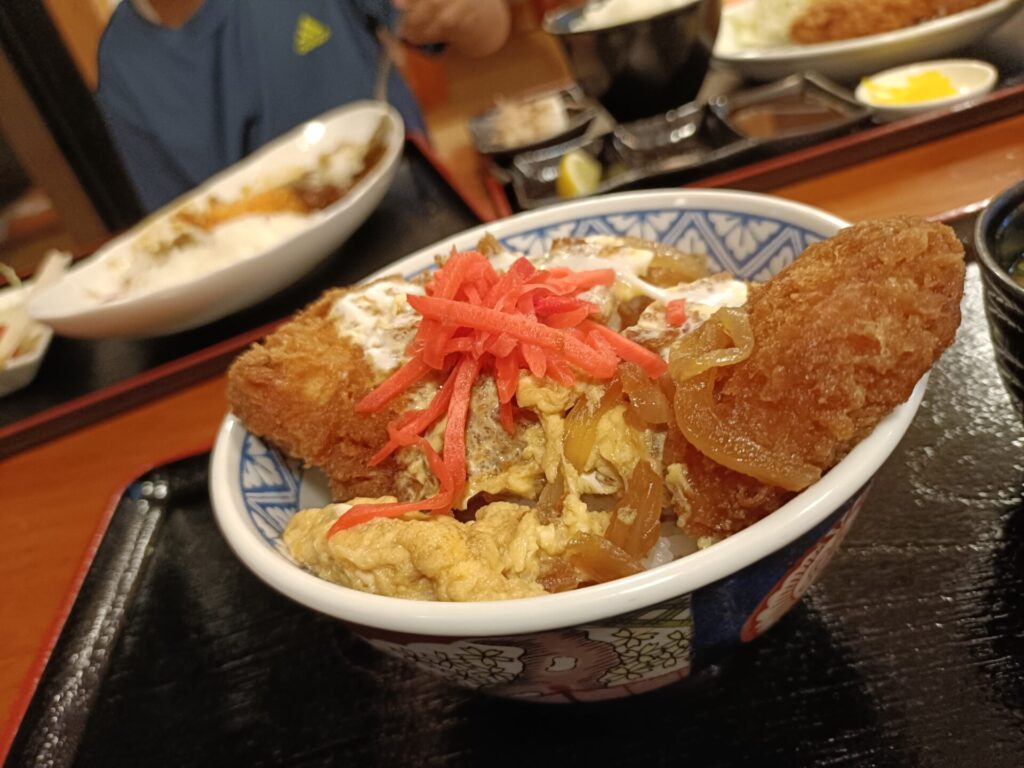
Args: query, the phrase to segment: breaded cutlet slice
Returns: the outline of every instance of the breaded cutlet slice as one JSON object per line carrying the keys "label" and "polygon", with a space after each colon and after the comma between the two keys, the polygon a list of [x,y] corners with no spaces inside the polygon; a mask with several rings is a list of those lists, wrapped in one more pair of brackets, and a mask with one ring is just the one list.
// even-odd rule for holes
{"label": "breaded cutlet slice", "polygon": [[228,398],[230,407],[252,433],[266,439],[290,455],[325,471],[338,498],[373,497],[395,493],[394,477],[397,467],[394,455],[377,467],[369,466],[369,459],[387,440],[386,424],[402,411],[405,399],[401,397],[377,414],[355,414],[354,405],[388,375],[368,362],[361,347],[338,332],[331,308],[341,297],[364,286],[332,289],[234,361],[228,372]]}
{"label": "breaded cutlet slice", "polygon": [[[912,217],[896,217],[852,225],[829,239],[813,244],[780,274],[752,290],[746,308],[754,340],[751,355],[737,364],[708,370],[678,385],[674,410],[680,431],[669,436],[666,452],[676,509],[687,530],[694,536],[720,537],[737,531],[768,514],[837,463],[893,409],[907,400],[918,381],[952,342],[959,324],[965,269],[963,246],[948,226]],[[685,338],[678,350],[698,349],[720,331],[713,319]],[[804,481],[789,485],[764,481],[767,475],[782,477],[782,470],[765,470],[767,457],[775,457],[775,467],[797,468]],[[711,448],[696,445],[713,434],[707,446],[726,446],[720,457],[710,457]],[[701,428],[690,415],[701,411],[709,415]]]}
{"label": "breaded cutlet slice", "polygon": [[923,22],[959,13],[984,4],[991,0],[823,0],[809,4],[791,24],[790,35],[794,42],[802,44],[826,43],[884,33],[914,26]]}

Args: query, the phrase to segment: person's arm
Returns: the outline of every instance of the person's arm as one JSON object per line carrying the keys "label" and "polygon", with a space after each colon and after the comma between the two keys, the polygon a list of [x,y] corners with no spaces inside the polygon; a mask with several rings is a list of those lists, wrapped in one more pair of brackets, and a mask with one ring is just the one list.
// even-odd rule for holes
{"label": "person's arm", "polygon": [[394,0],[394,5],[402,14],[398,35],[405,41],[418,45],[437,43],[447,44],[462,53],[472,56],[485,56],[495,52],[503,46],[508,38],[510,26],[510,15],[505,0]]}

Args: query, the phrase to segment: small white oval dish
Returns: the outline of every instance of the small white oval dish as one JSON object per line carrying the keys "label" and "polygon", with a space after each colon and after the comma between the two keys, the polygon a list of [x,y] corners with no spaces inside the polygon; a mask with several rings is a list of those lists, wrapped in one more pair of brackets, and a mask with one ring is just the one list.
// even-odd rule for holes
{"label": "small white oval dish", "polygon": [[[983,96],[993,89],[998,79],[998,70],[988,62],[972,59],[947,59],[919,62],[886,70],[863,79],[854,92],[857,100],[871,108],[876,118],[885,121],[891,121],[933,110],[945,108]],[[949,84],[954,93],[932,98],[914,98],[913,92],[907,93],[908,98],[890,102],[886,97],[886,91],[893,97],[899,98],[898,89],[913,89],[913,79],[933,74]]]}

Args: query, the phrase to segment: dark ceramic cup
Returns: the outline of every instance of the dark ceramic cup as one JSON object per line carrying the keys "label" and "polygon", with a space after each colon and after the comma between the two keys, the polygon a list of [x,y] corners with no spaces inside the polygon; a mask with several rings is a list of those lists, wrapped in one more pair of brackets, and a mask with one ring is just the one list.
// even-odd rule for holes
{"label": "dark ceramic cup", "polygon": [[722,0],[695,0],[647,18],[601,29],[573,30],[574,23],[582,14],[582,8],[553,11],[545,17],[543,29],[557,39],[566,55],[573,74],[583,91],[602,105],[618,122],[623,123],[660,114],[695,100],[706,75],[720,22]]}
{"label": "dark ceramic cup", "polygon": [[983,281],[984,303],[997,364],[1006,387],[1019,414],[1024,418],[1024,288],[1011,278],[1008,271],[1015,261],[1024,255],[1024,180],[993,198],[977,221],[975,232],[975,243]]}

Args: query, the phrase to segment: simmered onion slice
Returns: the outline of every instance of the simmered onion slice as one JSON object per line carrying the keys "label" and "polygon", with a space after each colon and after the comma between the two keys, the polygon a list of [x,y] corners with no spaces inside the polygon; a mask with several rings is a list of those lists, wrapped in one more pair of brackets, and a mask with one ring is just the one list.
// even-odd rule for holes
{"label": "simmered onion slice", "polygon": [[663,287],[670,287],[683,283],[692,282],[708,275],[707,257],[703,254],[687,253],[663,244],[655,244],[642,241],[636,241],[640,246],[654,249],[654,255],[648,267],[645,277],[652,284]]}
{"label": "simmered onion slice", "polygon": [[692,333],[683,337],[672,350],[669,367],[672,377],[677,383],[714,368],[733,365],[747,359],[753,350],[754,340],[748,316],[742,308],[723,308],[718,310],[706,324],[708,330]]}
{"label": "simmered onion slice", "polygon": [[598,427],[601,418],[620,402],[622,394],[622,383],[616,378],[606,390],[597,406],[592,409],[586,397],[582,396],[565,419],[564,448],[564,456],[578,472],[583,472],[597,439]]}
{"label": "simmered onion slice", "polygon": [[671,419],[671,407],[668,399],[658,382],[652,379],[635,363],[620,363],[618,375],[623,387],[632,408],[643,423],[656,425],[669,423]]}
{"label": "simmered onion slice", "polygon": [[721,310],[696,331],[682,338],[673,349],[670,362],[670,372],[676,384],[674,407],[676,422],[683,436],[700,452],[718,464],[771,485],[794,491],[802,490],[820,478],[820,469],[785,451],[766,447],[751,436],[742,432],[739,426],[727,422],[721,418],[715,396],[715,385],[722,367],[735,364],[747,358],[752,350],[754,342],[746,316],[742,309]]}
{"label": "simmered onion slice", "polygon": [[602,583],[640,572],[643,568],[638,561],[605,537],[589,533],[579,533],[570,540],[564,555],[586,582]]}
{"label": "simmered onion slice", "polygon": [[564,477],[560,469],[555,479],[545,485],[538,499],[536,510],[538,518],[542,524],[547,524],[560,518],[563,513],[565,490]]}
{"label": "simmered onion slice", "polygon": [[664,503],[664,480],[646,459],[638,461],[614,512],[605,537],[633,558],[641,559],[647,556],[660,535],[660,521]]}

